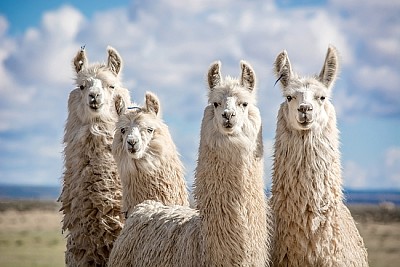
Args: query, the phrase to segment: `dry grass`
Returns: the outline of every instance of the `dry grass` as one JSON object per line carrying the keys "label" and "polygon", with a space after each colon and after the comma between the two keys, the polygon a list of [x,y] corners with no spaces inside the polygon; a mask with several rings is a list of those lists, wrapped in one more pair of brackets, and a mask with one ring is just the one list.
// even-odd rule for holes
{"label": "dry grass", "polygon": [[3,209],[0,213],[0,266],[5,267],[27,267],[31,266],[50,267],[65,266],[64,261],[64,254],[66,242],[65,238],[61,233],[61,223],[62,216],[57,211],[57,209],[46,209],[40,210],[36,207],[32,210],[25,208],[28,206],[24,205],[24,209],[20,210],[16,207],[8,209],[3,208],[8,205],[0,201],[0,205]]}
{"label": "dry grass", "polygon": [[[31,266],[50,267],[65,266],[64,261],[64,254],[66,241],[61,232],[61,222],[62,217],[58,210],[58,204],[51,202],[21,201],[18,202],[14,201],[5,202],[0,200],[0,266],[5,267],[27,267]],[[376,206],[351,206],[350,209],[358,224],[357,225],[368,249],[370,265],[372,267],[395,267],[399,266],[400,258],[400,206],[393,209],[386,209]]]}

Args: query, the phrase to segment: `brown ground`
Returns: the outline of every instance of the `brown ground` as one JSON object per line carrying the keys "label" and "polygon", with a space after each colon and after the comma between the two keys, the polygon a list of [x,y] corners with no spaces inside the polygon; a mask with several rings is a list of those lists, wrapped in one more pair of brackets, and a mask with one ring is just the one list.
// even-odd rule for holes
{"label": "brown ground", "polygon": [[[50,267],[64,266],[65,239],[61,232],[61,226],[60,222],[63,217],[58,212],[58,205],[53,202],[23,201],[8,201],[0,200],[0,266],[5,267],[26,267],[33,266]],[[370,265],[372,267],[391,267],[400,266],[400,207],[395,207],[391,205],[377,206],[354,205],[350,207],[352,214],[358,223],[357,225],[368,249]]]}

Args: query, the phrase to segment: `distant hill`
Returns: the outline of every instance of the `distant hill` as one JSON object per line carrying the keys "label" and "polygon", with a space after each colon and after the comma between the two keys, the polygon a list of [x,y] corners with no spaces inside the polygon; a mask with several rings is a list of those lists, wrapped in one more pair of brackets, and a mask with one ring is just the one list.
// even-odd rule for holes
{"label": "distant hill", "polygon": [[[14,185],[0,185],[0,199],[19,199],[42,200],[56,200],[59,196],[61,191],[61,187],[57,186],[36,186]],[[392,190],[349,190],[344,190],[345,196],[345,201],[350,204],[378,204],[384,202],[391,202],[397,205],[400,205],[400,191]],[[269,190],[266,190],[267,195],[269,195]]]}
{"label": "distant hill", "polygon": [[345,201],[350,204],[378,204],[384,202],[391,202],[397,205],[400,205],[400,191],[392,190],[346,190],[344,191],[345,195]]}
{"label": "distant hill", "polygon": [[58,186],[36,186],[14,185],[0,185],[0,199],[21,199],[44,200],[56,200],[59,196],[61,188]]}

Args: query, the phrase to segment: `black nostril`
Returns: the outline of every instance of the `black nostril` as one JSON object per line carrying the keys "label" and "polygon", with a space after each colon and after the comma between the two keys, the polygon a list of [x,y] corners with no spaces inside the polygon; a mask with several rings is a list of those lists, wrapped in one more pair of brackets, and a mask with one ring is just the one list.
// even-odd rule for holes
{"label": "black nostril", "polygon": [[312,105],[307,104],[303,104],[299,106],[298,111],[301,112],[305,113],[305,112],[313,110],[313,109]]}
{"label": "black nostril", "polygon": [[131,146],[133,146],[137,143],[133,140],[127,140],[127,143]]}
{"label": "black nostril", "polygon": [[233,112],[224,112],[222,115],[222,117],[226,119],[231,119],[234,115],[235,117],[235,113]]}

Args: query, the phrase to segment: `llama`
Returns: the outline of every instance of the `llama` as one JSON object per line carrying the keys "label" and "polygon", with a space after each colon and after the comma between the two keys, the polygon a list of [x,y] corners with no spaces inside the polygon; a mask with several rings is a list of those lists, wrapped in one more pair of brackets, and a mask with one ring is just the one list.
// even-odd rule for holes
{"label": "llama", "polygon": [[195,171],[194,194],[198,210],[178,205],[166,206],[154,201],[146,201],[136,206],[127,221],[111,252],[109,266],[265,266],[269,264],[270,226],[270,212],[264,195],[263,172],[263,151],[261,121],[259,110],[256,106],[255,73],[249,64],[242,60],[240,80],[229,77],[222,79],[219,61],[212,64],[208,72],[209,103],[205,109],[201,127],[198,163]]}
{"label": "llama", "polygon": [[154,93],[147,92],[145,96],[145,105],[142,107],[133,107],[130,111],[126,108],[123,100],[120,96],[116,103],[116,107],[119,118],[117,124],[112,147],[112,151],[118,168],[122,184],[122,204],[123,210],[126,215],[131,213],[133,207],[145,200],[156,200],[161,202],[166,205],[173,205],[173,204],[189,206],[188,197],[184,175],[184,169],[179,157],[176,147],[172,139],[167,125],[162,121],[161,114],[161,106],[158,98]]}
{"label": "llama", "polygon": [[274,248],[272,254],[273,266],[368,266],[366,249],[352,217],[343,200],[338,131],[336,124],[336,117],[334,108],[329,99],[333,85],[336,79],[339,67],[337,50],[331,45],[326,54],[325,62],[319,75],[312,77],[300,77],[292,71],[291,65],[286,51],[281,52],[277,57],[274,66],[274,70],[281,84],[283,94],[286,100],[281,104],[277,118],[277,125],[274,149],[274,157],[271,204],[275,219],[274,228]]}
{"label": "llama", "polygon": [[89,65],[83,46],[72,61],[76,72],[76,80],[77,88],[70,92],[68,103],[68,115],[64,135],[64,162],[65,166],[62,191],[59,200],[64,217],[62,229],[68,232],[67,239],[67,250],[65,254],[66,266],[105,266],[114,241],[119,234],[122,227],[120,216],[122,195],[121,184],[114,159],[111,152],[111,148],[115,126],[118,117],[115,108],[115,96],[121,96],[126,103],[130,103],[129,91],[121,86],[119,75],[122,68],[122,59],[115,49],[108,47],[108,64],[97,63]]}

